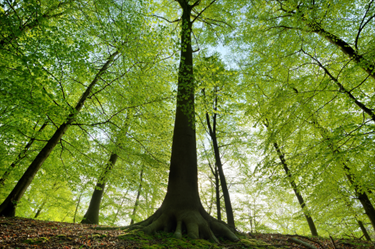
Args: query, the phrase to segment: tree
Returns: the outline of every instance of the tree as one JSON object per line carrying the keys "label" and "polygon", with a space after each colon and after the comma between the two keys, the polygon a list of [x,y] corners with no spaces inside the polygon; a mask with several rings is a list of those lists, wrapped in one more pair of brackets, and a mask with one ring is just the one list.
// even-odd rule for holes
{"label": "tree", "polygon": [[116,152],[121,146],[122,141],[128,130],[129,129],[134,110],[130,109],[127,113],[126,118],[124,125],[120,131],[116,140],[117,140],[115,151],[111,153],[110,157],[106,166],[104,170],[101,174],[95,187],[91,198],[89,206],[85,214],[81,223],[86,224],[99,224],[99,212],[100,206],[108,176],[108,175],[112,170],[115,165],[118,158],[118,154]]}
{"label": "tree", "polygon": [[152,233],[159,230],[175,231],[174,236],[180,239],[185,228],[190,238],[205,238],[217,241],[214,234],[226,237],[232,240],[239,240],[234,234],[224,223],[220,222],[212,217],[204,210],[200,200],[198,190],[196,142],[195,131],[194,98],[195,90],[194,85],[192,40],[191,38],[193,23],[214,1],[207,6],[191,21],[192,10],[199,5],[200,1],[197,1],[191,4],[186,0],[179,0],[178,2],[182,10],[181,21],[181,49],[180,62],[178,76],[178,87],[175,123],[173,137],[171,161],[167,193],[161,207],[150,217],[146,220],[138,224],[144,227],[144,231],[148,233]]}
{"label": "tree", "polygon": [[[200,79],[200,88],[202,88],[205,117],[207,127],[206,130],[211,140],[214,153],[215,163],[215,168],[210,168],[215,177],[217,210],[218,218],[221,221],[220,207],[219,186],[221,186],[224,199],[225,208],[228,224],[228,225],[235,229],[235,223],[233,213],[233,211],[226,179],[224,174],[218,139],[217,134],[218,125],[217,124],[219,108],[219,95],[223,95],[226,87],[230,88],[225,84],[230,81],[232,77],[232,83],[236,77],[230,73],[226,71],[222,63],[220,63],[217,55],[204,59],[207,65],[201,64],[197,70],[199,71]],[[212,123],[210,115],[212,111]],[[225,95],[230,95],[229,91]],[[207,96],[205,92],[209,92]],[[220,101],[224,102],[221,98]],[[212,110],[211,110],[210,106],[212,106]],[[210,89],[212,85],[212,90]]]}
{"label": "tree", "polygon": [[317,230],[315,226],[315,224],[312,218],[307,209],[306,204],[300,192],[299,191],[297,186],[293,178],[289,168],[286,162],[284,155],[281,151],[277,143],[275,141],[273,144],[276,151],[282,164],[286,174],[290,182],[291,187],[292,187],[295,194],[303,212],[309,226],[311,233],[312,236],[318,236]]}
{"label": "tree", "polygon": [[32,181],[37,173],[44,162],[63,136],[64,134],[71,125],[82,108],[91,91],[102,75],[107,69],[115,59],[115,57],[120,53],[117,51],[111,54],[104,65],[101,68],[93,80],[82,95],[80,99],[74,108],[74,112],[69,115],[66,120],[56,131],[34,160],[30,165],[17,184],[0,207],[0,215],[12,217],[16,215],[15,214],[17,204]]}

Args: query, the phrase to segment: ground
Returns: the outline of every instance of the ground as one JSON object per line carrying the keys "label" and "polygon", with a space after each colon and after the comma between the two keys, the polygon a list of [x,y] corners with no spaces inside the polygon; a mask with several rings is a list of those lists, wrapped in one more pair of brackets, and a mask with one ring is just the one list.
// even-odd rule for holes
{"label": "ground", "polygon": [[204,240],[198,239],[194,240],[186,238],[180,240],[172,238],[172,234],[166,233],[158,233],[153,236],[145,235],[142,231],[136,230],[116,229],[103,226],[44,221],[22,218],[10,218],[0,217],[0,248],[130,248],[220,248],[224,249],[249,248],[309,248],[292,242],[291,237],[306,242],[316,248],[335,248],[339,249],[358,248],[374,248],[374,244],[360,240],[341,240],[326,238],[311,238],[295,235],[265,234],[245,234],[239,235],[241,241],[233,243],[224,241],[219,244],[215,244]]}

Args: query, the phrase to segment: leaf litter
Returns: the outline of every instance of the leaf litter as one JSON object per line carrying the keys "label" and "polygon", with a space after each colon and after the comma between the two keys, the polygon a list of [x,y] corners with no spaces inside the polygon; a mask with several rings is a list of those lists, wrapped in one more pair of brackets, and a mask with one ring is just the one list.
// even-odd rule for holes
{"label": "leaf litter", "polygon": [[[77,248],[127,248],[131,249],[136,248],[293,248],[297,249],[312,248],[327,248],[340,249],[363,248],[375,248],[374,244],[370,242],[362,240],[357,240],[322,238],[312,238],[296,235],[268,234],[240,234],[240,242],[232,243],[223,240],[220,245],[214,244],[201,240],[191,240],[186,238],[182,241],[171,238],[171,235],[162,234],[142,237],[142,232],[134,233],[120,228],[114,229],[110,227],[94,225],[69,223],[64,222],[44,221],[18,217],[12,218],[0,217],[0,248],[62,248],[66,249]],[[290,238],[307,243],[309,246],[297,243]]]}

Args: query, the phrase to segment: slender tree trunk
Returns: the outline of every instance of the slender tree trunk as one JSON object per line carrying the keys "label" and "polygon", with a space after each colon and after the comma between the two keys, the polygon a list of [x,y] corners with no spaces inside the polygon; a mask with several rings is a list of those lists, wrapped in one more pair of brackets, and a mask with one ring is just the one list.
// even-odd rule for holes
{"label": "slender tree trunk", "polygon": [[295,193],[296,196],[301,207],[308,224],[311,232],[312,236],[318,236],[317,230],[314,222],[307,209],[306,204],[302,196],[299,191],[297,186],[294,180],[286,162],[284,155],[281,151],[276,141],[273,145],[280,159],[286,174],[288,178],[292,188]]}
{"label": "slender tree trunk", "polygon": [[[215,178],[215,183],[214,181],[215,186],[216,202],[217,215],[217,219],[220,221],[222,220],[221,215],[221,206],[220,187],[220,183],[218,171],[216,164],[215,163],[215,167],[212,167],[212,165],[209,159],[208,158],[206,150],[204,149],[204,151],[206,155],[210,169]],[[204,125],[203,122],[202,125]],[[203,146],[204,147],[204,143]]]}
{"label": "slender tree trunk", "polygon": [[[47,196],[46,196],[43,201],[41,205],[38,208],[36,213],[35,214],[34,219],[36,219],[40,214],[44,207],[47,202],[48,199]],[[61,187],[57,186],[57,183],[54,183],[52,187],[52,191],[54,192],[58,190]]]}
{"label": "slender tree trunk", "polygon": [[128,188],[127,190],[121,201],[120,205],[117,210],[115,214],[114,218],[112,222],[112,224],[115,224],[117,217],[121,208],[122,208],[123,202],[124,202],[128,192]]}
{"label": "slender tree trunk", "polygon": [[68,129],[75,119],[77,115],[82,109],[84,104],[92,89],[96,84],[101,76],[107,69],[113,61],[115,57],[120,52],[116,51],[115,53],[111,54],[108,60],[99,71],[93,80],[82,95],[80,99],[75,107],[75,111],[68,116],[66,120],[56,131],[36,157],[6,199],[0,206],[0,215],[10,217],[15,217],[16,208],[17,204],[22,197],[25,192],[37,173],[44,162],[48,157],[54,148]]}
{"label": "slender tree trunk", "polygon": [[[218,114],[214,113],[213,120],[213,126],[211,126],[210,119],[208,113],[206,113],[206,118],[208,127],[214,150],[216,166],[219,174],[224,200],[226,212],[228,223],[228,225],[235,229],[235,225],[232,207],[229,193],[225,177],[222,166],[219,149],[217,141],[216,132],[216,121],[217,115]],[[220,199],[216,201],[220,203]]]}
{"label": "slender tree trunk", "polygon": [[46,197],[43,201],[43,202],[38,208],[37,212],[35,214],[34,219],[36,219],[40,214],[43,209],[43,208],[47,201]]}
{"label": "slender tree trunk", "polygon": [[[112,151],[109,161],[106,166],[104,170],[99,178],[95,188],[92,195],[88,209],[85,214],[81,223],[86,224],[99,224],[99,215],[100,205],[103,195],[108,176],[108,175],[112,170],[118,158],[118,155]],[[116,139],[116,147],[121,147],[122,142],[122,137],[125,137],[127,133],[130,126],[130,121],[133,116],[134,110],[128,110],[126,119],[124,125],[120,131]]]}
{"label": "slender tree trunk", "polygon": [[[356,183],[354,175],[350,172],[350,168],[346,163],[342,162],[343,167],[345,175],[353,188],[354,188],[356,196],[361,203],[368,217],[369,218],[374,229],[375,231],[375,210],[366,192]],[[317,120],[313,117],[312,118],[312,122],[316,128],[318,128],[319,132],[323,139],[329,142],[328,146],[332,151],[333,154],[339,154],[340,152],[338,148],[331,142],[331,138],[329,137],[328,132],[325,128],[321,126]]]}
{"label": "slender tree trunk", "polygon": [[[343,167],[345,175],[353,188],[354,188],[356,196],[361,203],[366,213],[366,214],[370,220],[374,230],[375,230],[375,210],[367,194],[364,190],[361,189],[361,186],[358,185],[355,180],[355,176],[350,172],[351,170],[349,166],[344,162],[342,162]],[[315,115],[310,115],[312,124],[319,132],[323,140],[326,140],[328,143],[328,147],[332,152],[334,154],[340,154],[339,150],[334,144],[331,140],[331,136],[330,138],[329,133],[326,128],[322,127],[318,121],[314,116]],[[294,88],[294,90],[298,95],[299,91],[298,90]]]}
{"label": "slender tree trunk", "polygon": [[5,181],[8,177],[9,175],[15,167],[21,160],[27,156],[27,153],[29,149],[34,142],[38,134],[40,134],[44,129],[47,125],[48,124],[47,122],[42,125],[33,138],[32,137],[23,149],[17,156],[15,160],[11,164],[0,179],[0,186],[4,186]]}
{"label": "slender tree trunk", "polygon": [[358,224],[361,230],[367,241],[371,241],[371,238],[368,233],[362,222],[363,221],[361,221],[357,219]]}
{"label": "slender tree trunk", "polygon": [[103,173],[99,179],[95,187],[88,209],[85,214],[81,222],[83,224],[99,224],[99,215],[100,205],[103,195],[106,183],[106,179],[108,175],[108,174],[113,168],[118,158],[118,154],[112,153]]}
{"label": "slender tree trunk", "polygon": [[83,193],[83,191],[82,191],[79,196],[78,201],[76,205],[76,206],[73,218],[73,223],[77,222],[76,221],[76,215],[77,215],[80,203]]}
{"label": "slender tree trunk", "polygon": [[[342,163],[345,171],[345,174],[347,178],[350,183],[354,188],[356,195],[358,199],[361,203],[364,209],[366,214],[370,220],[374,230],[375,232],[375,210],[366,192],[360,188],[356,182],[355,182],[353,174],[350,172],[350,168],[344,163]],[[338,150],[337,152],[334,153],[338,153]]]}
{"label": "slender tree trunk", "polygon": [[134,224],[134,218],[136,214],[137,209],[139,205],[139,200],[142,188],[143,174],[143,165],[140,173],[140,182],[137,193],[136,199],[133,210],[132,214],[131,219],[130,225]]}
{"label": "slender tree trunk", "polygon": [[222,220],[221,213],[221,206],[220,189],[220,184],[218,171],[216,166],[215,168],[215,175],[214,173],[215,179],[215,185],[216,199],[217,215],[217,219],[221,221]]}

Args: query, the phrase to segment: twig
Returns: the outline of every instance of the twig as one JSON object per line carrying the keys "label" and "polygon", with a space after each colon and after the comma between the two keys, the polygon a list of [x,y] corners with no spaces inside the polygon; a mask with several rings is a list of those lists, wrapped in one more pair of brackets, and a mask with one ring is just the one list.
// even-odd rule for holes
{"label": "twig", "polygon": [[308,243],[297,239],[292,237],[293,238],[288,238],[287,240],[295,243],[301,245],[305,246],[311,249],[317,249],[316,247]]}
{"label": "twig", "polygon": [[333,239],[331,236],[329,236],[333,245],[334,249],[338,249],[337,248]]}

